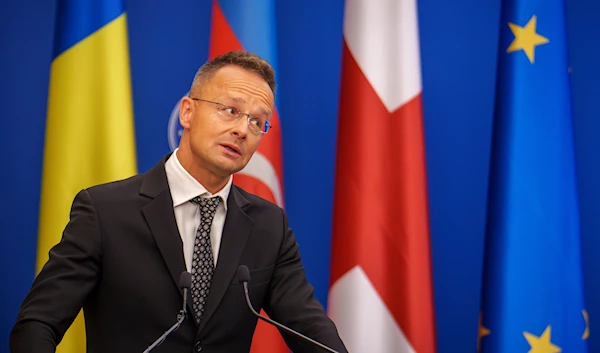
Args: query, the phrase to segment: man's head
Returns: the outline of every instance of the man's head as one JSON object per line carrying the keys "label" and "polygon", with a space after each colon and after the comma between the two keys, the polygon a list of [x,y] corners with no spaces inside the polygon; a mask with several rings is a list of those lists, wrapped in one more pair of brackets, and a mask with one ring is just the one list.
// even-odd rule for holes
{"label": "man's head", "polygon": [[244,168],[257,148],[264,133],[268,128],[274,107],[274,91],[276,86],[273,69],[266,61],[253,54],[245,52],[230,52],[209,61],[200,68],[194,78],[189,96],[183,98],[180,107],[180,123],[184,129],[179,148],[178,157],[187,170],[204,184],[213,180],[224,179]]}

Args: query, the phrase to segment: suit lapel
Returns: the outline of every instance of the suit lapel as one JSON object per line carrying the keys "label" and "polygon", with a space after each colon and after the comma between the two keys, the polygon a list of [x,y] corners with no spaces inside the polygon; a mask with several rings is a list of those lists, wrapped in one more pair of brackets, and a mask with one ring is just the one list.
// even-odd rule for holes
{"label": "suit lapel", "polygon": [[169,156],[167,154],[160,163],[147,172],[146,176],[143,181],[140,191],[140,195],[151,199],[142,209],[142,213],[154,237],[163,259],[176,286],[179,287],[178,284],[181,272],[186,270],[183,252],[183,246],[174,215],[173,207],[173,203],[169,189],[164,164]]}
{"label": "suit lapel", "polygon": [[173,214],[173,207],[170,194],[167,190],[159,195],[145,206],[142,211],[169,271],[177,287],[182,271],[186,270],[183,252],[183,246]]}
{"label": "suit lapel", "polygon": [[234,184],[231,189],[228,199],[228,209],[223,231],[219,253],[215,270],[202,320],[199,327],[199,332],[203,329],[210,318],[218,306],[236,271],[249,234],[253,225],[253,220],[243,210],[248,206],[249,202],[237,189]]}

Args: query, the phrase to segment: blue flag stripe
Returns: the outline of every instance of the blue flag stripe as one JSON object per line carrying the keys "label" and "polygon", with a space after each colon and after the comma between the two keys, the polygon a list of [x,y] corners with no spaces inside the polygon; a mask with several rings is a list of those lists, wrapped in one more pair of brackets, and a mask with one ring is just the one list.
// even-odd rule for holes
{"label": "blue flag stripe", "polygon": [[271,0],[256,0],[250,1],[228,0],[219,0],[219,4],[232,29],[246,51],[253,52],[269,62],[274,69],[276,74],[278,74],[276,45],[277,41],[276,15],[275,1]]}
{"label": "blue flag stripe", "polygon": [[74,45],[116,18],[123,13],[123,5],[121,0],[59,0],[57,3],[56,28],[53,57],[54,59]]}

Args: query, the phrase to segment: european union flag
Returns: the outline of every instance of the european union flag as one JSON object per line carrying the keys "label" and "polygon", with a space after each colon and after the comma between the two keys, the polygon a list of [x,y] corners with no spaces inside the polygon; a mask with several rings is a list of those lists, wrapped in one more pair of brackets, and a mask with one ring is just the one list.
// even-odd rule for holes
{"label": "european union flag", "polygon": [[541,353],[564,352],[587,352],[588,320],[584,302],[580,253],[580,233],[569,81],[564,4],[562,0],[503,0],[496,109],[488,202],[488,217],[484,277],[483,300],[479,331],[480,347],[483,352],[520,352]]}

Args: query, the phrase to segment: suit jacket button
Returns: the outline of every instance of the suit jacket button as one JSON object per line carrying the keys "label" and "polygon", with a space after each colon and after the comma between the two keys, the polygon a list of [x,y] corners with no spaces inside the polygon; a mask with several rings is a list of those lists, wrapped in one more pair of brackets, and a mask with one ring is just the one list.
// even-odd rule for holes
{"label": "suit jacket button", "polygon": [[195,348],[196,352],[201,352],[202,350],[201,344],[200,342],[196,342],[195,344]]}

